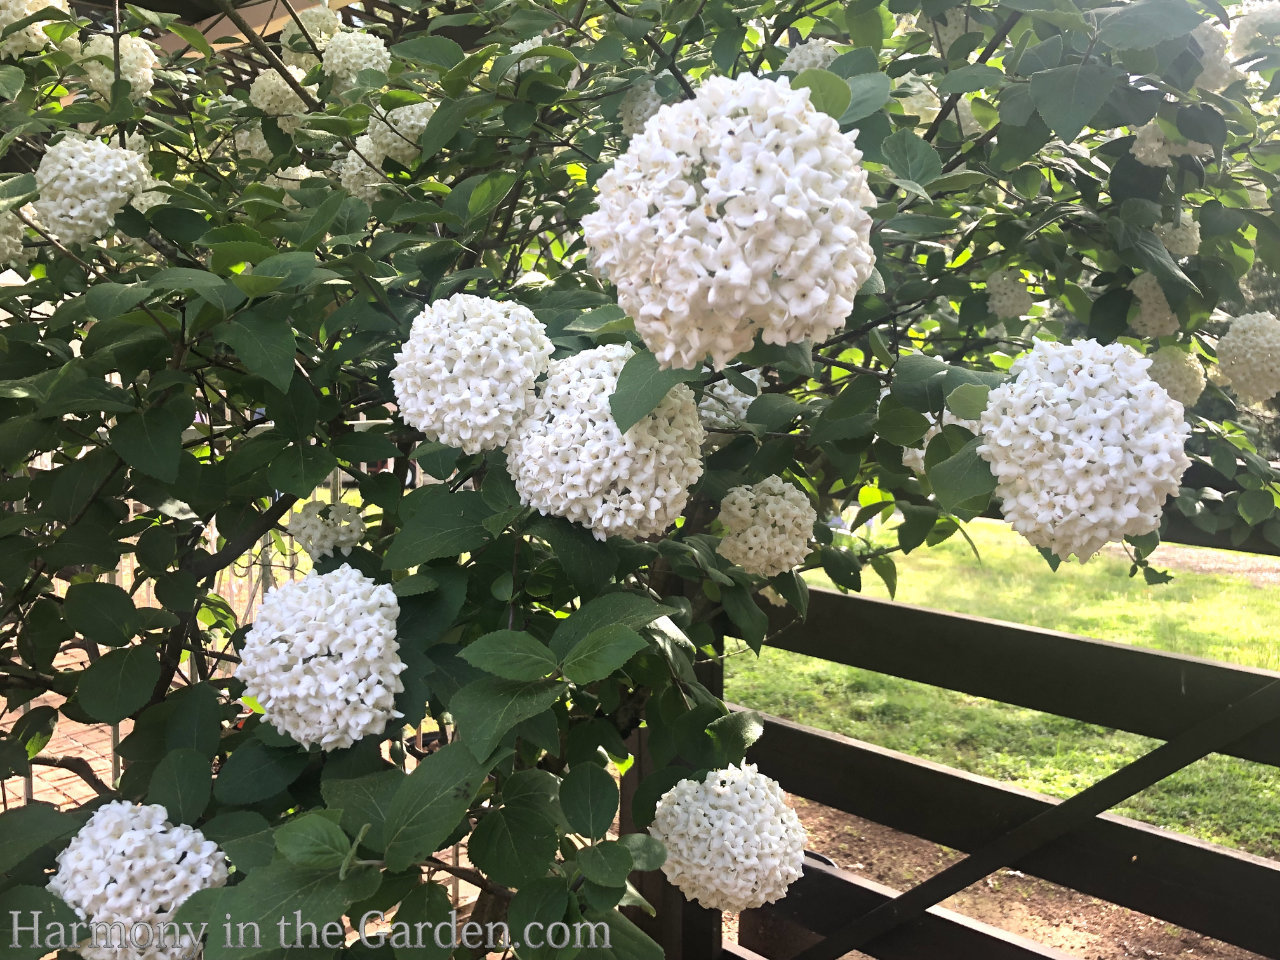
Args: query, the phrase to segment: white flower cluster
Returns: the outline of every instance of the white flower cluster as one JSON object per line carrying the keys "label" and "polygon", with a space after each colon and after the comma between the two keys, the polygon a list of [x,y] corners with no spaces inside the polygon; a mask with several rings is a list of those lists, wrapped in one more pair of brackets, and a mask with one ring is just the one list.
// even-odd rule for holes
{"label": "white flower cluster", "polygon": [[333,36],[324,48],[323,59],[323,71],[334,79],[339,89],[353,86],[358,74],[363,70],[375,70],[384,72],[391,66],[391,55],[385,42],[377,36],[360,31],[342,31]]}
{"label": "white flower cluster", "polygon": [[641,132],[648,121],[663,105],[663,101],[657,90],[655,80],[644,78],[633,83],[626,92],[620,106],[621,129],[625,136],[632,137]]}
{"label": "white flower cluster", "polygon": [[1203,366],[1193,353],[1171,344],[1160,348],[1148,357],[1152,362],[1147,372],[1151,378],[1161,385],[1172,398],[1188,408],[1194,405],[1205,389],[1206,378]]}
{"label": "white flower cluster", "polygon": [[349,151],[344,159],[333,166],[341,186],[354,196],[371,203],[377,199],[380,190],[387,181],[381,167],[383,156],[376,148],[371,136],[365,133],[356,139],[355,148]]}
{"label": "white flower cluster", "polygon": [[[42,28],[47,21],[37,21],[26,26],[0,41],[0,59],[7,59],[41,51],[49,44],[49,38]],[[15,23],[39,12],[48,6],[69,14],[67,0],[0,0],[0,33]]]}
{"label": "white flower cluster", "polygon": [[345,557],[350,555],[351,550],[360,543],[366,531],[366,526],[357,508],[349,504],[338,502],[330,505],[311,500],[297,513],[291,516],[287,525],[287,531],[312,558],[330,557],[339,549]]}
{"label": "white flower cluster", "polygon": [[992,467],[1005,519],[1034,545],[1065,559],[1073,554],[1085,561],[1107,543],[1158,529],[1165,500],[1178,494],[1180,479],[1190,462],[1183,450],[1189,434],[1182,407],[1146,372],[1150,361],[1120,343],[1103,346],[1092,340],[1059,343],[1041,340],[1012,366],[1014,379],[992,390],[980,421],[982,442],[976,450]]}
{"label": "white flower cluster", "polygon": [[807,41],[791,48],[779,69],[797,73],[809,69],[824,69],[830,66],[841,54],[839,46],[831,40],[820,37],[813,37]]}
{"label": "white flower cluster", "polygon": [[[318,5],[298,11],[297,15],[311,40],[322,53],[331,39],[343,30],[342,22],[337,12],[323,5]],[[280,39],[283,62],[289,66],[296,66],[307,72],[319,62],[296,22],[291,17],[281,29]],[[301,48],[294,51],[295,40]]]}
{"label": "white flower cluster", "polygon": [[662,534],[683,512],[689,489],[702,475],[700,447],[704,437],[692,391],[684,383],[674,386],[654,411],[622,434],[614,420],[608,400],[616,389],[619,373],[635,351],[629,344],[600,346],[551,363],[546,380],[527,417],[518,427],[507,449],[508,468],[522,502],[546,515],[559,515],[584,526],[602,540],[611,534],[636,539]]}
{"label": "white flower cluster", "polygon": [[727,532],[716,549],[719,554],[749,573],[765,577],[772,577],[792,569],[803,561],[809,552],[809,545],[817,515],[807,495],[775,474],[758,483],[731,488],[722,500],[719,516]]}
{"label": "white flower cluster", "polygon": [[235,130],[234,142],[237,152],[242,156],[265,162],[271,159],[273,153],[262,130],[260,122],[254,121]]}
{"label": "white flower cluster", "polygon": [[926,31],[932,36],[937,49],[945,57],[952,45],[966,33],[977,29],[977,25],[968,25],[966,13],[958,9],[953,9],[934,19],[928,19],[924,21]]}
{"label": "white flower cluster", "polygon": [[1227,333],[1219,339],[1217,346],[1219,370],[1239,398],[1246,404],[1262,403],[1280,393],[1280,321],[1270,312],[1258,312],[1240,316],[1232,320]]}
{"label": "white flower cluster", "polygon": [[1155,274],[1151,273],[1141,273],[1131,282],[1130,289],[1137,301],[1137,311],[1130,323],[1131,327],[1139,336],[1152,339],[1175,334],[1179,328],[1179,322],[1177,316],[1171,308]]}
{"label": "white flower cluster", "polygon": [[[288,191],[300,188],[306,180],[319,175],[303,164],[281,169],[263,178],[263,184],[270,188]],[[286,195],[284,202],[287,206],[297,206],[297,201]]]}
{"label": "white flower cluster", "polygon": [[759,389],[764,385],[764,376],[759,370],[751,369],[742,374],[756,385],[757,393],[753,395],[740,390],[734,383],[727,379],[716,381],[705,388],[698,406],[699,415],[706,431],[733,430],[741,426],[746,417],[748,409],[759,393]]}
{"label": "white flower cluster", "polygon": [[[268,116],[275,117],[281,130],[290,135],[302,125],[302,118],[306,111],[306,105],[302,99],[279,73],[273,70],[265,70],[258,74],[250,87],[249,98],[251,104]],[[300,82],[306,74],[299,68],[291,65],[287,70],[295,80]],[[313,97],[317,88],[314,84],[303,87]]]}
{"label": "white flower cluster", "polygon": [[370,119],[367,132],[373,148],[378,154],[389,157],[406,166],[421,154],[419,140],[436,109],[436,105],[428,100],[394,108],[384,114],[376,112]]}
{"label": "white flower cluster", "polygon": [[[223,852],[197,828],[168,823],[166,807],[156,804],[138,806],[119,799],[98,808],[57,857],[58,868],[47,887],[69,905],[80,919],[112,932],[105,937],[86,941],[75,949],[84,960],[188,960],[200,947],[188,935],[174,936],[170,925],[179,907],[197,891],[224,886],[229,875]],[[133,930],[136,923],[151,926],[151,938]]]}
{"label": "white flower cluster", "polygon": [[394,696],[404,689],[399,676],[405,668],[396,638],[397,600],[391,586],[374,582],[345,563],[332,572],[288,582],[269,591],[246,638],[236,676],[245,683],[245,696],[255,698],[263,708],[266,722],[306,747],[318,743],[324,751],[346,748],[369,734],[381,733],[391,719],[401,716],[394,708]]}
{"label": "white flower cluster", "polygon": [[996,316],[1002,318],[1021,318],[1030,312],[1034,304],[1034,298],[1022,281],[1018,271],[1002,270],[992,273],[986,280],[989,310]]}
{"label": "white flower cluster", "polygon": [[[119,76],[130,83],[130,96],[136,103],[146,99],[154,86],[154,71],[159,65],[159,59],[150,43],[143,38],[124,33],[119,39]],[[91,37],[82,47],[82,57],[90,58],[82,64],[90,87],[101,96],[109,99],[116,76],[114,65],[116,60],[114,42],[111,36],[99,33]],[[106,62],[95,58],[106,58]]]}
{"label": "white flower cluster", "polygon": [[[27,263],[29,256],[25,248],[26,226],[13,210],[0,211],[0,267]],[[23,213],[35,212],[28,206]]]}
{"label": "white flower cluster", "polygon": [[581,220],[595,267],[617,286],[619,302],[663,367],[695,368],[709,355],[716,369],[752,346],[757,332],[766,343],[782,344],[826,337],[843,327],[857,290],[874,272],[869,210],[874,204],[853,133],[841,134],[837,122],[811,105],[807,89],[791,90],[788,79],[768,80],[745,74],[735,79],[714,76],[704,82],[695,98],[661,108],[599,183],[598,209]]}
{"label": "white flower cluster", "polygon": [[1191,257],[1198,253],[1201,241],[1200,224],[1192,218],[1172,223],[1160,223],[1155,226],[1155,232],[1173,258]]}
{"label": "white flower cluster", "polygon": [[514,44],[508,54],[519,58],[507,68],[503,75],[502,79],[518,79],[520,73],[539,69],[546,61],[548,57],[542,56],[528,58],[523,55],[544,45],[546,41],[539,35]]}
{"label": "white flower cluster", "polygon": [[1207,144],[1191,141],[1181,142],[1171,139],[1155,119],[1138,129],[1134,142],[1130,148],[1130,152],[1139,163],[1152,168],[1168,167],[1172,162],[1174,157],[1182,155],[1201,156],[1212,156],[1213,148]]}
{"label": "white flower cluster", "polygon": [[457,294],[429,305],[414,319],[408,340],[395,356],[396,364],[390,376],[403,420],[422,431],[429,438],[472,454],[501,448],[510,440],[534,403],[534,381],[547,370],[554,349],[541,323],[525,305],[465,294]]}
{"label": "white flower cluster", "polygon": [[1196,87],[1213,92],[1220,91],[1244,76],[1234,65],[1228,51],[1230,39],[1225,29],[1213,20],[1201,24],[1193,30],[1192,36],[1199,46],[1201,70],[1195,81]]}
{"label": "white flower cluster", "polygon": [[944,408],[940,424],[932,412],[924,414],[930,425],[923,438],[919,448],[903,447],[902,464],[918,474],[925,474],[925,455],[929,441],[939,434],[944,426],[957,425],[965,428],[977,435],[979,431],[978,421],[958,417],[948,409]]}
{"label": "white flower cluster", "polygon": [[34,202],[41,224],[66,244],[93,242],[102,238],[112,229],[115,216],[140,192],[150,184],[149,170],[143,157],[138,152],[98,140],[69,135],[47,149],[35,174],[40,198]]}
{"label": "white flower cluster", "polygon": [[1265,47],[1277,45],[1277,36],[1280,32],[1280,2],[1267,2],[1247,6],[1243,14],[1235,22],[1231,37],[1232,54],[1237,60],[1261,52]]}
{"label": "white flower cluster", "polygon": [[648,831],[665,845],[668,854],[662,868],[668,880],[690,898],[708,908],[732,912],[759,907],[783,898],[789,886],[802,875],[806,832],[777,782],[758,772],[753,763],[709,772],[703,780],[683,779],[663,795],[657,804],[654,821]]}

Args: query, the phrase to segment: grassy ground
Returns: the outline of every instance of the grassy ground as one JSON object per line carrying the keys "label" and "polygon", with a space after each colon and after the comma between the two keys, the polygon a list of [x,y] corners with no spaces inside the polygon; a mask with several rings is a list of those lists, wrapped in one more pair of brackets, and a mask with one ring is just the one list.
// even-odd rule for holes
{"label": "grassy ground", "polygon": [[[1152,586],[1127,578],[1127,560],[1100,556],[1086,565],[1064,565],[1055,575],[1032,549],[1001,525],[979,522],[969,528],[983,558],[980,564],[960,537],[931,550],[922,549],[900,563],[898,601],[1006,620],[1252,666],[1280,669],[1280,649],[1275,640],[1275,624],[1280,621],[1280,591],[1256,586],[1243,577],[1179,572],[1171,584]],[[1055,796],[1069,796],[1155,746],[1149,739],[779,651],[767,650],[759,660],[749,653],[728,658],[727,697],[758,709]],[[1280,856],[1280,770],[1213,755],[1138,796],[1116,812],[1263,855]],[[883,586],[868,577],[867,594],[887,597]]]}

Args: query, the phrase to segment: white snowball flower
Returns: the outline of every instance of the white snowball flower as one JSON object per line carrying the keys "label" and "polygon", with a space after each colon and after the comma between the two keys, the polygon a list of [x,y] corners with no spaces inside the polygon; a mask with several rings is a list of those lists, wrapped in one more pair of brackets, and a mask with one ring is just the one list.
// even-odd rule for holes
{"label": "white snowball flower", "polygon": [[662,107],[599,182],[598,209],[581,220],[595,267],[617,286],[619,302],[663,367],[696,368],[708,355],[717,370],[752,346],[757,332],[766,343],[781,344],[824,338],[843,328],[857,290],[874,272],[869,209],[875,205],[852,133],[842,135],[836,121],[811,105],[807,89],[791,90],[788,79],[766,80],[746,74],[738,78],[710,77],[693,99]]}
{"label": "white snowball flower", "polygon": [[[43,50],[51,42],[42,28],[47,21],[37,21],[26,26],[0,41],[0,60],[14,58]],[[68,0],[0,0],[0,33],[12,25],[48,7],[53,7],[69,15]]]}
{"label": "white snowball flower", "polygon": [[380,37],[360,31],[343,31],[333,36],[324,49],[323,60],[324,73],[334,78],[339,89],[354,85],[357,75],[363,70],[375,70],[384,72],[391,66],[391,55],[385,42]]}
{"label": "white snowball flower", "polygon": [[352,549],[360,543],[366,531],[366,526],[356,507],[340,502],[330,505],[316,501],[310,501],[303,506],[301,510],[290,517],[286,530],[312,558],[331,557],[335,550],[339,550],[348,557]]}
{"label": "white snowball flower", "polygon": [[1231,36],[1232,55],[1238,60],[1260,52],[1268,46],[1277,46],[1280,33],[1280,2],[1267,2],[1246,7],[1244,14],[1236,19]]}
{"label": "white snowball flower", "polygon": [[663,795],[657,804],[654,821],[648,831],[665,845],[668,854],[662,868],[668,880],[690,898],[708,908],[732,912],[758,907],[784,898],[788,887],[802,875],[806,832],[777,782],[758,772],[753,763],[709,772],[702,781],[683,779]]}
{"label": "white snowball flower", "polygon": [[[130,83],[130,98],[136,103],[146,99],[154,86],[154,72],[160,62],[151,43],[140,37],[124,34],[119,37],[120,49],[119,66],[120,77]],[[115,79],[115,51],[113,37],[102,33],[93,35],[82,47],[82,57],[104,58],[109,62],[105,63],[98,59],[85,60],[83,67],[90,87],[102,97],[109,99]]]}
{"label": "white snowball flower", "polygon": [[69,244],[93,242],[106,236],[112,229],[115,217],[136,194],[146,189],[151,181],[144,157],[137,152],[98,140],[69,135],[47,149],[35,174],[40,197],[35,202],[35,209],[43,225],[63,242]]}
{"label": "white snowball flower", "polygon": [[179,907],[197,891],[225,886],[229,874],[223,852],[197,828],[168,823],[166,807],[156,804],[138,806],[120,799],[99,807],[57,857],[58,868],[47,888],[68,904],[80,919],[107,933],[83,942],[75,951],[86,960],[186,960],[199,951],[199,945],[171,925]]}
{"label": "white snowball flower", "polygon": [[241,156],[258,160],[264,162],[272,159],[273,153],[263,133],[260,122],[254,121],[236,130],[234,137],[234,144],[237,151]]}
{"label": "white snowball flower", "polygon": [[394,108],[385,114],[376,111],[370,118],[367,133],[376,152],[394,159],[402,165],[407,166],[421,154],[419,139],[436,110],[436,105],[430,100]]}
{"label": "white snowball flower", "polygon": [[1012,366],[1014,379],[992,390],[980,421],[982,442],[976,450],[991,466],[1005,519],[1035,546],[1045,548],[1064,559],[1073,554],[1085,561],[1106,543],[1157,530],[1166,498],[1178,495],[1180,478],[1190,463],[1183,449],[1190,432],[1181,407],[1147,372],[1150,361],[1118,342],[1103,346],[1093,340],[1059,343],[1041,340]]}
{"label": "white snowball flower", "polygon": [[1152,168],[1167,167],[1173,162],[1173,158],[1180,155],[1209,156],[1213,155],[1213,148],[1207,144],[1191,141],[1180,142],[1171,138],[1154,119],[1137,130],[1134,143],[1130,146],[1130,152],[1139,163]]}
{"label": "white snowball flower", "polygon": [[395,695],[404,689],[399,675],[405,670],[396,638],[397,600],[391,586],[374,582],[345,563],[332,572],[288,582],[269,591],[246,638],[236,676],[245,683],[245,696],[255,698],[263,708],[265,722],[306,747],[318,743],[324,751],[346,748],[367,735],[381,733],[392,719],[402,716],[394,708]]}
{"label": "white snowball flower", "polygon": [[[254,80],[249,91],[249,99],[251,104],[268,116],[275,117],[281,130],[288,134],[294,133],[302,125],[302,118],[306,111],[306,105],[302,99],[279,73],[273,70],[263,70]],[[291,77],[300,82],[306,76],[299,67],[287,67]],[[308,85],[303,88],[311,95],[315,95],[317,85]]]}
{"label": "white snowball flower", "polygon": [[754,396],[741,390],[727,378],[708,385],[704,390],[698,408],[702,423],[706,431],[724,431],[738,429],[746,418],[748,409],[759,393],[765,382],[763,373],[752,368],[744,372],[744,376],[756,385],[757,392]]}
{"label": "white snowball flower", "polygon": [[805,42],[791,48],[779,69],[798,73],[807,69],[826,69],[840,56],[841,51],[838,45],[829,39],[814,36]]}
{"label": "white snowball flower", "polygon": [[507,448],[508,469],[523,503],[546,515],[560,515],[585,527],[601,540],[612,534],[637,539],[661,534],[682,514],[690,488],[702,474],[700,447],[704,436],[692,390],[682,383],[673,387],[653,412],[621,434],[608,404],[622,368],[635,351],[629,344],[599,346],[553,363],[527,418],[520,424]]}
{"label": "white snowball flower", "polygon": [[1003,270],[992,273],[986,281],[989,309],[996,316],[1002,318],[1021,318],[1030,312],[1034,304],[1034,298],[1021,280],[1021,274],[1014,270]]}
{"label": "white snowball flower", "polygon": [[1193,406],[1205,389],[1206,378],[1203,366],[1192,352],[1170,345],[1161,347],[1150,355],[1151,364],[1147,373],[1165,389],[1168,394],[1186,408]]}
{"label": "white snowball flower", "polygon": [[1191,257],[1198,253],[1201,240],[1200,225],[1196,220],[1190,218],[1174,223],[1163,223],[1155,225],[1155,232],[1173,258]]}
{"label": "white snowball flower", "polygon": [[390,375],[403,420],[422,431],[428,438],[473,454],[501,448],[510,440],[533,404],[535,380],[547,370],[554,348],[532,311],[521,304],[465,294],[457,294],[429,305],[414,319],[408,340],[395,356],[396,364]]}
{"label": "white snowball flower", "polygon": [[520,58],[505,69],[501,80],[518,79],[519,73],[539,69],[546,61],[548,57],[542,56],[529,58],[523,55],[546,44],[545,39],[539,35],[514,44],[508,54]]}
{"label": "white snowball flower", "polygon": [[[31,257],[25,246],[27,227],[13,210],[0,211],[0,267],[26,264]],[[22,212],[30,218],[34,211],[29,205]]]}
{"label": "white snowball flower", "polygon": [[642,131],[646,123],[663,105],[663,101],[657,90],[655,80],[644,78],[633,83],[625,94],[620,107],[621,128],[624,136],[633,137]]}
{"label": "white snowball flower", "polygon": [[716,549],[719,554],[749,573],[765,577],[772,577],[798,566],[809,553],[809,545],[817,515],[807,495],[775,474],[755,484],[735,487],[728,491],[721,503],[719,517],[727,532]]}
{"label": "white snowball flower", "polygon": [[[324,51],[329,41],[344,28],[337,12],[325,6],[318,5],[298,11],[298,18],[302,23],[307,35],[320,51]],[[296,66],[307,72],[319,62],[298,24],[291,17],[281,29],[280,38],[283,62],[290,66]],[[299,49],[293,49],[295,42]]]}
{"label": "white snowball flower", "polygon": [[976,435],[980,432],[978,421],[958,417],[948,409],[944,408],[940,425],[933,414],[927,412],[923,414],[930,423],[919,448],[907,447],[903,449],[902,464],[920,475],[925,473],[925,455],[929,441],[939,434],[944,426],[957,425],[965,428]]}
{"label": "white snowball flower", "polygon": [[347,153],[346,157],[333,167],[342,187],[354,196],[371,203],[376,200],[381,189],[387,182],[386,176],[382,170],[383,155],[377,150],[372,139],[367,133],[357,138],[355,148]]}
{"label": "white snowball flower", "polygon": [[946,56],[952,45],[966,33],[980,29],[977,24],[968,22],[966,13],[962,10],[953,8],[934,19],[923,20],[924,29],[933,37],[935,46],[941,55]]}
{"label": "white snowball flower", "polygon": [[1201,70],[1195,81],[1195,86],[1213,92],[1221,91],[1244,76],[1234,65],[1228,50],[1230,39],[1225,29],[1215,21],[1210,20],[1201,24],[1193,30],[1192,36],[1199,46]]}
{"label": "white snowball flower", "polygon": [[1234,393],[1246,404],[1262,403],[1280,393],[1280,320],[1267,311],[1243,315],[1232,320],[1227,333],[1218,340],[1217,349],[1219,370],[1229,383]]}
{"label": "white snowball flower", "polygon": [[1155,274],[1151,273],[1141,273],[1131,282],[1130,289],[1137,301],[1137,312],[1130,322],[1130,326],[1139,336],[1152,339],[1172,335],[1179,330],[1179,322],[1177,316],[1170,306]]}

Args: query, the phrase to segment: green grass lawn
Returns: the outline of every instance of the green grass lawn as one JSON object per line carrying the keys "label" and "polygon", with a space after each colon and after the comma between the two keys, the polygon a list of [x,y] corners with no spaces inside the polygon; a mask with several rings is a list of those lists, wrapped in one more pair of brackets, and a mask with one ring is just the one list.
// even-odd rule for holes
{"label": "green grass lawn", "polygon": [[[1280,648],[1274,636],[1280,619],[1280,590],[1255,586],[1243,577],[1177,572],[1171,584],[1151,586],[1127,577],[1128,561],[1100,556],[1085,565],[1065,563],[1055,575],[1033,549],[1001,524],[978,522],[968,528],[982,555],[980,564],[960,536],[932,549],[922,549],[900,562],[898,601],[989,617],[1245,665],[1280,670]],[[1069,796],[1157,745],[1150,739],[767,648],[759,659],[748,652],[727,658],[727,698],[751,707],[1054,796]],[[1141,794],[1115,812],[1262,855],[1280,856],[1280,769],[1213,755]],[[887,598],[883,585],[868,575],[866,594]]]}

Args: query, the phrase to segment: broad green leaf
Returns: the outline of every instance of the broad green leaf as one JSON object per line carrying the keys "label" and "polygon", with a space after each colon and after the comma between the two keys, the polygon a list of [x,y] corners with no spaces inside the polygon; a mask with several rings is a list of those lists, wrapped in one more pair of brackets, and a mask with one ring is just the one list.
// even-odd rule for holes
{"label": "broad green leaf", "polygon": [[885,397],[881,402],[877,417],[876,433],[883,439],[898,446],[911,446],[922,438],[929,428],[930,422],[923,414],[899,402],[895,396],[891,395]]}
{"label": "broad green leaf", "polygon": [[[0,943],[3,947],[5,960],[40,960],[53,953],[45,946],[50,928],[70,931],[78,918],[69,906],[45,887],[24,886],[14,886],[0,894]],[[8,829],[7,818],[10,814],[0,815],[0,830]],[[34,914],[38,914],[38,931],[32,930]]]}
{"label": "broad green leaf", "polygon": [[7,873],[40,848],[76,831],[80,825],[76,818],[42,802],[32,802],[0,813],[0,873]]}
{"label": "broad green leaf", "polygon": [[614,779],[606,769],[595,763],[578,763],[563,779],[560,788],[560,803],[570,828],[576,833],[590,840],[602,839],[611,828],[619,806],[619,791]]}
{"label": "broad green leaf", "polygon": [[1241,517],[1252,526],[1257,526],[1269,519],[1276,509],[1275,499],[1269,490],[1247,490],[1241,493],[1237,503],[1237,509]]}
{"label": "broad green leaf", "polygon": [[529,534],[545,541],[553,550],[557,560],[573,585],[584,597],[598,594],[607,584],[618,566],[618,555],[609,544],[598,540],[586,529],[561,517],[549,516],[536,518],[526,527]]}
{"label": "broad green leaf", "polygon": [[955,512],[962,509],[971,509],[978,500],[984,501],[996,488],[996,480],[987,463],[977,454],[977,448],[982,442],[981,438],[975,437],[951,457],[927,469],[927,475],[939,504],[948,512]]}
{"label": "broad green leaf", "polygon": [[946,404],[947,408],[959,418],[967,420],[977,420],[986,409],[990,387],[979,384],[962,384],[947,395]]}
{"label": "broad green leaf", "polygon": [[21,68],[11,65],[2,65],[0,69],[0,99],[7,100],[15,100],[21,92],[25,84],[25,74]]}
{"label": "broad green leaf", "polygon": [[764,640],[768,627],[768,617],[760,608],[747,588],[740,584],[722,591],[722,600],[725,611],[736,628],[739,638],[748,644],[757,653]]}
{"label": "broad green leaf", "polygon": [[555,657],[544,643],[540,642],[527,632],[510,630],[500,630],[485,635],[470,643],[460,654],[463,659],[477,668],[509,680],[524,681],[540,680],[557,669],[558,665]]}
{"label": "broad green leaf", "polygon": [[620,373],[615,391],[610,398],[610,409],[619,430],[624,433],[651,413],[663,400],[675,385],[701,378],[701,370],[661,369],[655,356],[647,351],[640,351],[628,360]]}
{"label": "broad green leaf", "polygon": [[1101,42],[1115,50],[1147,50],[1164,42],[1188,36],[1205,18],[1186,0],[1131,0],[1100,21],[1098,36]]}
{"label": "broad green leaf", "polygon": [[1032,76],[1030,85],[1031,97],[1041,117],[1052,131],[1065,142],[1071,143],[1105,102],[1118,81],[1120,74],[1116,69],[1101,63],[1091,62],[1041,71]]}
{"label": "broad green leaf", "polygon": [[182,435],[190,420],[179,412],[176,403],[164,406],[150,408],[140,413],[123,416],[111,430],[111,446],[130,466],[166,483],[172,483],[177,480],[182,450]]}
{"label": "broad green leaf", "polygon": [[631,855],[635,870],[646,871],[659,869],[666,860],[667,854],[665,847],[658,839],[645,833],[630,833],[618,837],[618,841]]}
{"label": "broad green leaf", "polygon": [[628,592],[617,592],[603,595],[592,600],[559,624],[551,639],[550,646],[555,655],[563,659],[579,642],[601,627],[616,624],[638,629],[665,615],[672,613],[672,609],[661,605],[651,598]]}
{"label": "broad green leaf", "polygon": [[248,805],[279,794],[296,780],[308,763],[308,757],[295,749],[270,748],[255,740],[239,746],[220,767],[214,786],[214,797],[224,804]]}
{"label": "broad green leaf", "polygon": [[[556,877],[543,879],[521,886],[511,901],[508,910],[508,923],[513,931],[525,931],[533,924],[537,924],[537,929],[545,929],[552,924],[564,921],[569,901],[569,895],[565,878]],[[537,960],[548,960],[564,955],[550,946],[535,950],[523,947],[518,954],[523,959],[526,955]]]}
{"label": "broad green leaf", "polygon": [[564,675],[575,683],[586,684],[605,678],[624,664],[647,645],[643,638],[632,628],[623,624],[615,623],[596,629],[576,643],[564,657],[562,667]]}
{"label": "broad green leaf", "polygon": [[485,676],[465,686],[457,692],[449,702],[449,710],[458,725],[461,739],[478,761],[490,755],[504,736],[517,724],[550,708],[564,692],[564,684],[549,680],[517,681]]}
{"label": "broad green leaf", "polygon": [[328,808],[341,810],[341,827],[353,835],[357,835],[366,823],[371,826],[362,843],[380,852],[385,848],[385,828],[393,798],[407,776],[399,770],[391,769],[347,779],[326,777],[322,782],[321,792]]}
{"label": "broad green leaf", "polygon": [[933,412],[939,410],[943,404],[946,396],[944,381],[952,368],[942,360],[923,354],[909,354],[898,359],[893,369],[894,378],[891,388],[891,395],[902,404],[918,412]]}
{"label": "broad green leaf", "polygon": [[911,130],[902,129],[886,138],[881,145],[881,150],[889,167],[902,178],[924,186],[942,175],[942,162],[936,150]]}
{"label": "broad green leaf", "polygon": [[160,665],[154,648],[148,645],[138,645],[123,649],[113,650],[88,666],[80,676],[77,688],[77,697],[80,704],[93,719],[106,723],[116,723],[126,718],[146,704],[160,675]]}
{"label": "broad green leaf", "polygon": [[496,883],[516,887],[545,878],[556,854],[557,844],[554,832],[547,831],[531,834],[503,808],[486,814],[468,839],[468,855],[472,862]]}
{"label": "broad green leaf", "polygon": [[[417,924],[431,924],[423,927],[423,931],[433,931],[442,925],[447,927],[453,907],[447,889],[436,883],[424,883],[416,887],[407,895],[396,910],[395,922],[408,924],[411,929],[417,929]],[[409,946],[397,945],[393,942],[392,947],[396,960],[448,960],[453,951],[453,946],[448,937],[442,937],[445,947],[437,944],[433,935],[423,935],[420,949],[416,944]]]}
{"label": "broad green leaf", "polygon": [[944,96],[998,87],[1005,79],[1003,71],[985,64],[970,64],[948,72],[937,84],[937,92]]}
{"label": "broad green leaf", "polygon": [[843,115],[839,118],[842,126],[864,119],[882,108],[890,98],[893,83],[887,75],[875,72],[851,76],[847,82],[851,95],[849,103]]}
{"label": "broad green leaf", "polygon": [[1079,7],[1071,0],[1001,0],[1001,6],[1009,9],[1031,14],[1035,18],[1065,30],[1074,30],[1088,34],[1093,28],[1085,19]]}
{"label": "broad green leaf", "polygon": [[806,69],[797,74],[791,82],[792,89],[808,89],[810,100],[816,109],[838,120],[849,106],[851,101],[851,90],[849,84],[837,75],[824,69]]}
{"label": "broad green leaf", "polygon": [[466,812],[488,771],[486,766],[474,758],[466,745],[455,740],[424,759],[402,783],[392,799],[386,822],[386,863],[391,870],[403,870],[433,854],[453,832]]}
{"label": "broad green leaf", "polygon": [[167,25],[167,29],[176,35],[207,59],[212,59],[214,55],[213,48],[200,30],[193,26],[176,21],[172,21]]}
{"label": "broad green leaf", "polygon": [[85,310],[88,315],[99,320],[108,320],[125,313],[147,298],[152,292],[152,288],[145,284],[123,284],[108,282],[101,282],[91,286],[85,295]]}
{"label": "broad green leaf", "polygon": [[190,748],[181,748],[166,754],[154,771],[146,802],[162,804],[169,812],[168,819],[174,823],[195,824],[208,806],[212,790],[212,770],[209,758]]}
{"label": "broad green leaf", "polygon": [[403,499],[400,510],[404,525],[387,550],[384,564],[391,569],[403,569],[443,557],[448,557],[477,550],[490,538],[482,521],[493,512],[486,506],[480,493],[471,491],[451,492],[445,485],[431,485],[417,489]]}
{"label": "broad green leaf", "polygon": [[293,376],[296,345],[294,332],[287,316],[270,316],[241,314],[237,319],[225,322],[216,332],[217,339],[230,345],[249,372],[262,377],[282,392],[287,392]]}
{"label": "broad green leaf", "polygon": [[105,582],[86,582],[74,584],[67,588],[63,608],[63,615],[69,627],[95,643],[110,646],[119,646],[127,642],[138,628],[138,613],[130,596],[119,586]]}
{"label": "broad green leaf", "polygon": [[579,851],[576,862],[577,866],[588,880],[606,887],[622,887],[634,866],[631,855],[627,848],[616,841],[606,840]]}
{"label": "broad green leaf", "polygon": [[343,863],[351,846],[351,841],[341,827],[325,816],[317,814],[308,814],[284,824],[275,830],[274,837],[276,849],[295,866],[336,871]]}
{"label": "broad green leaf", "polygon": [[176,690],[169,695],[165,702],[169,707],[165,723],[165,743],[168,750],[194,749],[207,759],[212,759],[218,751],[222,731],[221,720],[221,708],[216,690],[208,683],[201,683]]}

